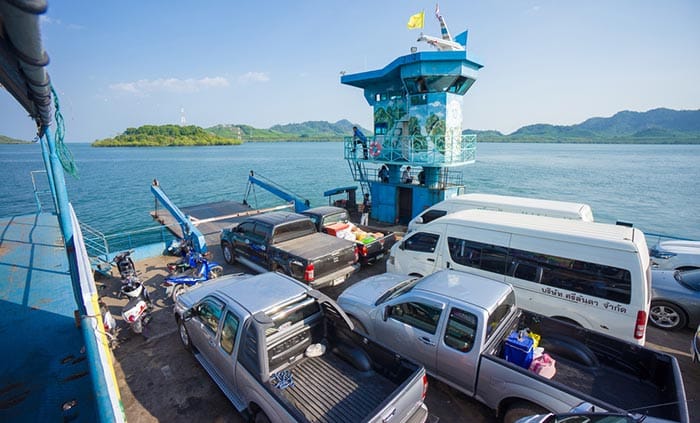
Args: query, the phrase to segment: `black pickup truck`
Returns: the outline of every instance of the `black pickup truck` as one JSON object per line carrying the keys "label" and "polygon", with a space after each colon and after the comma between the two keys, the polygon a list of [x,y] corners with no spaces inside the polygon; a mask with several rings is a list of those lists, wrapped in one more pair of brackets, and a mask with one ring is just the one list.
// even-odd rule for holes
{"label": "black pickup truck", "polygon": [[339,207],[327,206],[323,206],[304,210],[301,214],[309,217],[314,223],[319,232],[329,233],[336,236],[342,236],[335,233],[335,226],[342,225],[348,225],[346,232],[350,233],[347,239],[351,239],[357,243],[360,260],[361,264],[370,264],[375,262],[384,257],[390,250],[397,240],[396,233],[378,228],[350,223],[347,210]]}
{"label": "black pickup truck", "polygon": [[313,222],[307,217],[296,213],[284,212],[272,212],[248,217],[236,226],[222,230],[220,239],[224,257],[227,263],[232,264],[237,261],[258,272],[277,271],[288,275],[315,288],[337,285],[343,282],[359,268],[358,259],[358,251],[354,242],[317,232]]}

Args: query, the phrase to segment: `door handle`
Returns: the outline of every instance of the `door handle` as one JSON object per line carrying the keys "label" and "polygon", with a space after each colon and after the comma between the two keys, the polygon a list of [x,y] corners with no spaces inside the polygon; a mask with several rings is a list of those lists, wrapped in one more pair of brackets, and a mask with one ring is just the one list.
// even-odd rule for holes
{"label": "door handle", "polygon": [[437,344],[429,339],[430,338],[424,337],[419,337],[419,340],[423,343],[429,346],[434,346]]}
{"label": "door handle", "polygon": [[435,262],[435,259],[433,258],[427,258],[426,260],[430,262]]}

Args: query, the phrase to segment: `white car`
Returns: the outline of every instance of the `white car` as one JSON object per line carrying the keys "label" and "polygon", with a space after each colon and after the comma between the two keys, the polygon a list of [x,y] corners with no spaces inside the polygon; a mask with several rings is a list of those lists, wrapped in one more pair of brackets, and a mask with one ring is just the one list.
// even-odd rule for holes
{"label": "white car", "polygon": [[686,270],[696,268],[700,268],[700,241],[676,240],[663,241],[652,247],[650,251],[651,264],[654,269],[669,270]]}

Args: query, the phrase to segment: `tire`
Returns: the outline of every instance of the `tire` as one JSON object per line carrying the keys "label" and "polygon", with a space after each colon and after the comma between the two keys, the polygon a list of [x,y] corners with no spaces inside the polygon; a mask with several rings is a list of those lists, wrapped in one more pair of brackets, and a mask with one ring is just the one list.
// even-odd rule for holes
{"label": "tire", "polygon": [[223,244],[222,242],[222,249],[225,261],[229,264],[233,265],[234,263],[235,265],[235,257],[232,246],[228,242],[224,242]]}
{"label": "tire", "polygon": [[186,350],[191,351],[192,349],[191,341],[189,335],[189,334],[185,326],[185,322],[180,319],[178,319],[178,331],[180,340]]}
{"label": "tire", "polygon": [[355,331],[365,336],[369,335],[365,327],[358,319],[353,316],[348,316],[350,321],[352,322],[355,327]]}
{"label": "tire", "polygon": [[176,302],[177,298],[187,290],[183,284],[174,285],[171,295],[173,302]]}
{"label": "tire", "polygon": [[508,407],[503,415],[502,420],[503,423],[513,423],[520,419],[524,417],[540,414],[545,414],[549,412],[541,407],[537,405],[527,402],[521,401],[512,404]]}
{"label": "tire", "polygon": [[261,410],[255,414],[254,421],[254,423],[270,423],[270,421],[267,415]]}
{"label": "tire", "polygon": [[673,331],[685,328],[687,324],[687,318],[685,312],[678,306],[672,303],[664,301],[652,301],[649,313],[649,322],[654,326],[661,329]]}
{"label": "tire", "polygon": [[208,277],[211,279],[214,279],[219,277],[224,274],[223,273],[223,267],[218,265],[211,268],[210,269]]}

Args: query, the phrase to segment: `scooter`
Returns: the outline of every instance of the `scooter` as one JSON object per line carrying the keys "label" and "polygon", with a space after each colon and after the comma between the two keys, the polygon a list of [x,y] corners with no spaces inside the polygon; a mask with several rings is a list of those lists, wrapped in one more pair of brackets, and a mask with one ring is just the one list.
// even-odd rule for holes
{"label": "scooter", "polygon": [[129,300],[122,310],[122,316],[125,322],[129,324],[134,333],[142,334],[146,325],[150,322],[151,318],[150,311],[152,307],[151,301],[147,289],[135,278],[131,278],[128,283],[123,286],[121,292],[128,296]]}
{"label": "scooter", "polygon": [[205,256],[200,256],[198,260],[199,263],[191,275],[179,276],[169,275],[161,285],[166,291],[166,296],[171,296],[174,303],[178,296],[185,292],[189,288],[205,281],[219,277],[223,274],[223,267],[215,262],[210,262]]}
{"label": "scooter", "polygon": [[192,251],[188,251],[180,260],[176,262],[172,262],[167,264],[168,271],[171,275],[181,273],[198,267],[203,257],[208,259],[210,257],[210,253],[200,254]]}
{"label": "scooter", "polygon": [[131,257],[133,250],[129,250],[119,253],[113,258],[112,262],[115,263],[119,271],[119,273],[123,284],[128,278],[136,276],[136,270],[135,265]]}

